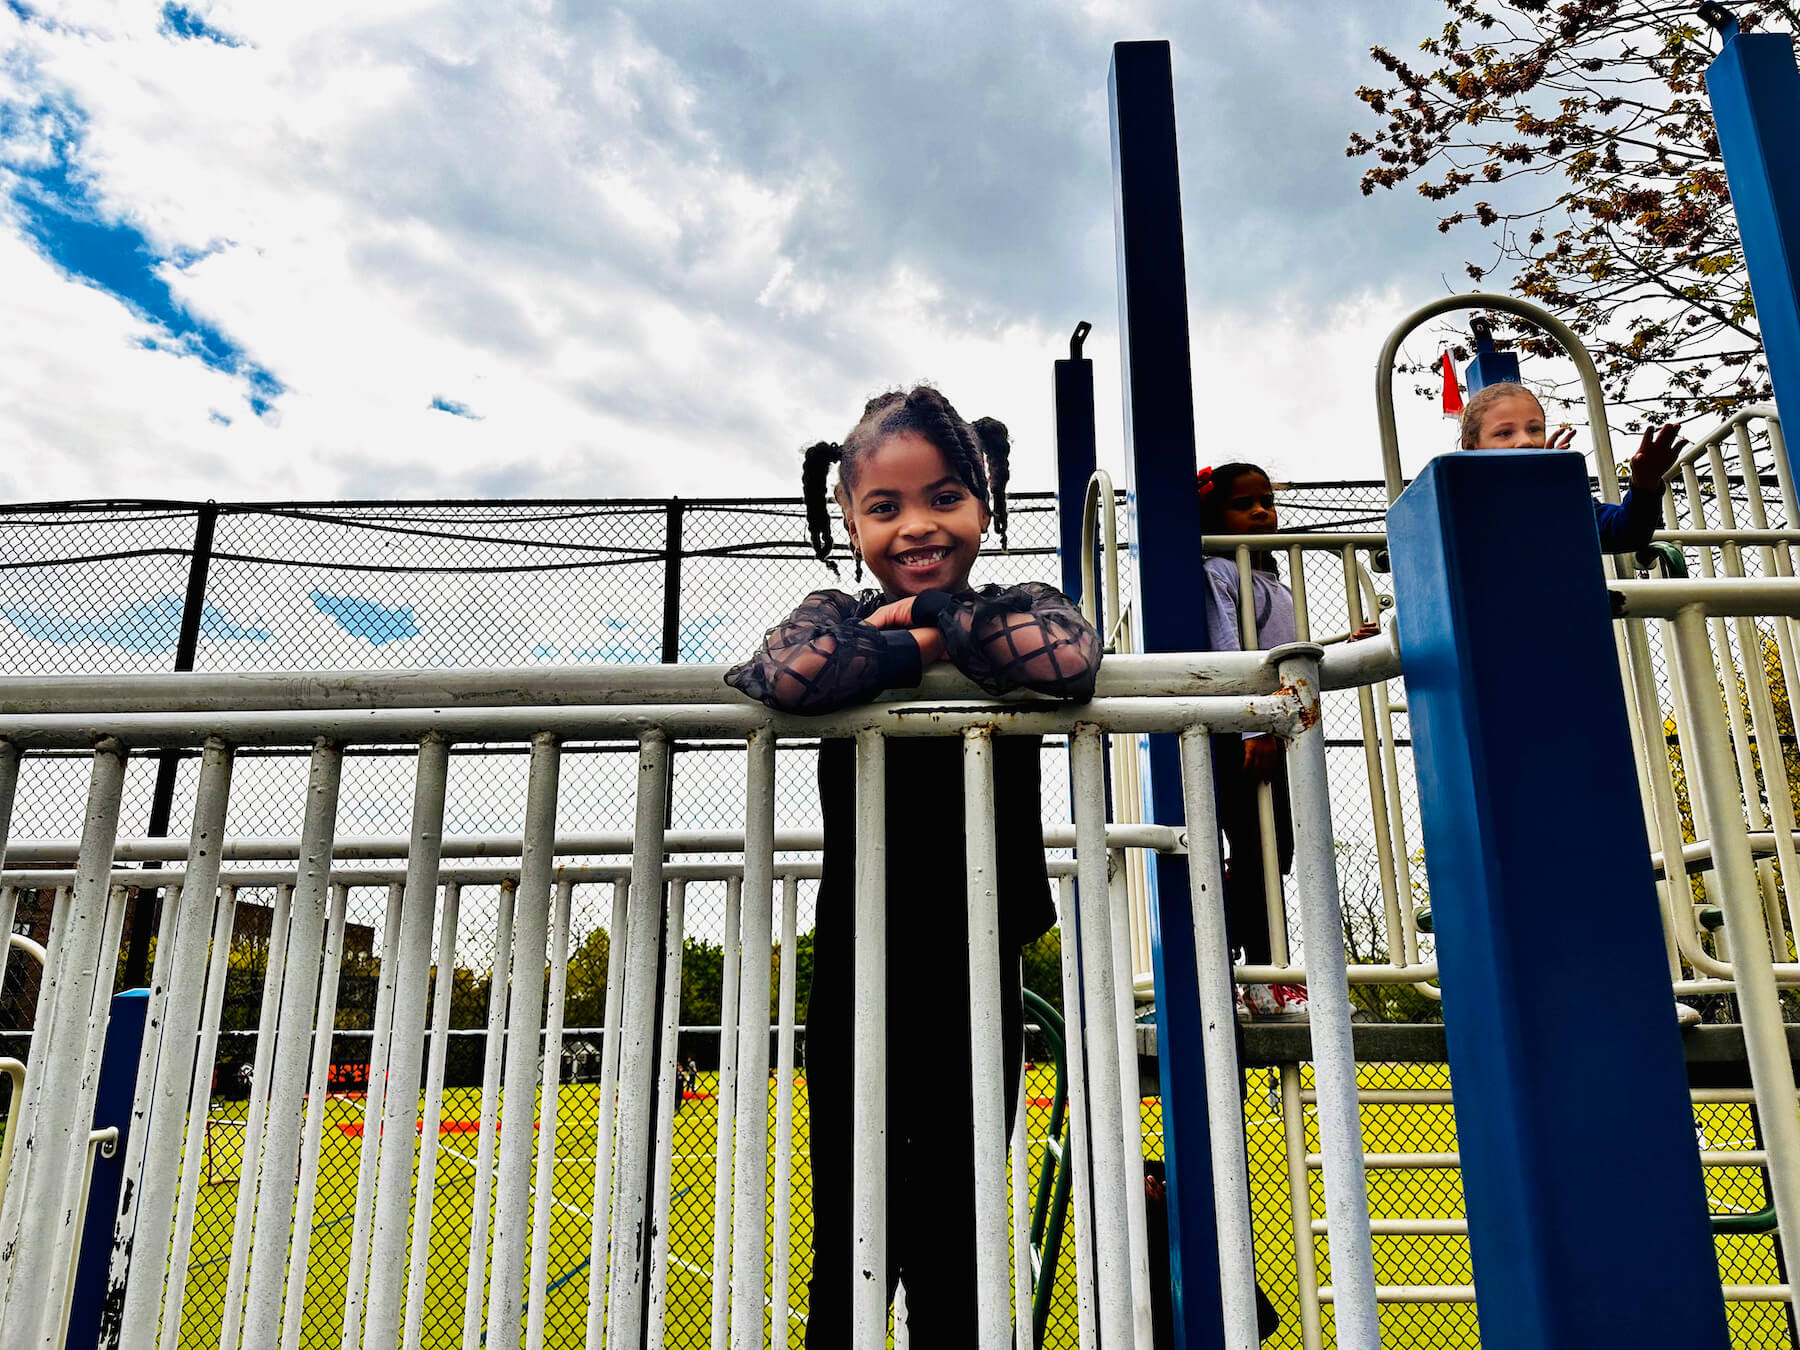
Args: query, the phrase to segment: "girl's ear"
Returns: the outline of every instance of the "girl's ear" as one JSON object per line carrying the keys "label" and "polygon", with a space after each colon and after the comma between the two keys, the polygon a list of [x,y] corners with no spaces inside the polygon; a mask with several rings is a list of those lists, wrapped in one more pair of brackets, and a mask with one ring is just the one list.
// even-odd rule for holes
{"label": "girl's ear", "polygon": [[983,537],[989,531],[992,518],[989,508],[984,504],[978,504],[980,513],[980,530]]}

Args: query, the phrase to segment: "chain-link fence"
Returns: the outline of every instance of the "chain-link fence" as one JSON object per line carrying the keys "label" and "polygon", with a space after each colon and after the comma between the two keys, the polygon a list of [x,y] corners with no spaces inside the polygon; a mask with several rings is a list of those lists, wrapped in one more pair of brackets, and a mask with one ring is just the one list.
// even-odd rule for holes
{"label": "chain-link fence", "polygon": [[[834,573],[811,554],[799,501],[774,500],[240,504],[73,502],[0,511],[0,613],[8,673],[52,675],[170,671],[485,667],[738,659],[808,590],[854,584],[841,546]],[[668,1345],[707,1345],[725,883],[696,881],[688,890],[679,1056],[696,1070],[676,1111],[671,1223],[699,1236],[671,1250]],[[199,1294],[187,1306],[197,1336],[228,1263],[275,893],[240,889],[205,1159],[207,1189],[189,1262]],[[499,888],[465,886],[459,931],[436,952],[452,969],[435,1241],[459,1261],[475,1184],[459,1135],[477,1119],[497,937]],[[369,1042],[376,1021],[387,892],[378,886],[350,890],[334,1049],[333,1166],[320,1168],[315,1267],[329,1271],[351,1229]],[[1324,700],[1339,864],[1352,957],[1384,949],[1375,824],[1364,779],[1364,726],[1355,694]],[[565,1129],[590,1135],[610,936],[603,888],[584,888],[573,910],[563,1065]],[[1300,1346],[1279,1097],[1264,1101],[1265,1072],[1251,1072],[1247,1101],[1261,1265],[1285,1325],[1272,1344]],[[444,833],[519,833],[524,822],[525,755],[461,745],[453,751]],[[635,786],[632,748],[576,743],[565,746],[561,831],[630,830]],[[232,836],[297,836],[307,763],[303,753],[241,751],[226,832]],[[673,829],[742,829],[741,745],[678,745],[669,820]],[[339,835],[405,836],[416,757],[366,748],[345,759]],[[78,833],[87,757],[33,754],[21,774],[13,838],[68,838]],[[193,809],[197,760],[171,758],[133,757],[125,787],[124,833],[152,832],[159,815],[180,835]],[[1280,497],[1284,529],[1378,531],[1387,503],[1379,482],[1291,484]],[[1057,506],[1047,494],[1013,498],[1008,552],[983,555],[978,582],[1057,578]],[[1382,1283],[1467,1283],[1466,1238],[1377,1238]],[[1370,1172],[1378,1218],[1460,1215],[1455,1173]],[[1449,1106],[1375,1106],[1365,1113],[1372,1149],[1431,1151],[1455,1148]],[[1400,1344],[1475,1345],[1472,1306],[1430,1302],[1385,1311]],[[1311,553],[1303,562],[1315,633],[1347,629],[1346,577],[1335,553]],[[777,829],[817,824],[814,751],[802,745],[781,755]],[[585,1293],[583,1221],[594,1201],[558,1171],[556,1202],[573,1216],[565,1268],[554,1268],[550,1298],[579,1299]],[[804,1084],[796,1097],[792,1267],[799,1292],[811,1267]],[[1398,836],[1417,850],[1419,819],[1404,712],[1394,715]],[[29,961],[13,960],[0,987],[0,1031],[29,1028],[37,978]],[[1402,986],[1359,989],[1369,1016],[1398,1021],[1436,1018],[1435,1002]],[[1074,1346],[1073,1245],[1065,1241],[1045,1346]],[[1044,1165],[1051,1092],[1043,1069],[1027,1078],[1032,1183]],[[1752,1284],[1775,1248],[1767,1235],[1720,1240],[1730,1278]],[[336,1342],[344,1292],[310,1284],[307,1346]],[[153,949],[154,905],[129,918],[119,984],[135,983]],[[1785,1332],[1780,1310],[1762,1303],[1737,1308],[1741,1345],[1773,1344]],[[1757,1209],[1755,1169],[1712,1171],[1715,1207]],[[1027,953],[1027,983],[1060,1008],[1055,932]],[[1045,746],[1045,820],[1069,819],[1063,747]],[[811,973],[812,881],[800,893],[797,1013],[804,1022]],[[1370,1086],[1448,1087],[1442,1066],[1370,1067]],[[427,1326],[461,1331],[462,1288],[432,1282]],[[48,934],[49,891],[21,893],[14,929],[41,942]],[[1749,1108],[1717,1106],[1703,1129],[1745,1134]],[[1160,1153],[1157,1102],[1145,1102],[1146,1153]],[[1047,1069],[1048,1047],[1035,1042],[1027,1055]],[[1528,560],[1516,560],[1524,591],[1533,583]],[[16,1034],[0,1049],[22,1055],[27,1042]]]}

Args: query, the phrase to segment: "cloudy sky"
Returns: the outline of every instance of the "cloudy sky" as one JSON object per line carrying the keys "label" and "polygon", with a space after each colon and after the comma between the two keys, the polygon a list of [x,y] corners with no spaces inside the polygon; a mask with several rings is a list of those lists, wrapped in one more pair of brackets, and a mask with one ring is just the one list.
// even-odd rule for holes
{"label": "cloudy sky", "polygon": [[[969,415],[998,415],[1015,429],[1019,488],[1051,485],[1049,370],[1077,319],[1092,320],[1103,459],[1117,459],[1121,440],[1106,81],[1111,42],[1165,36],[1174,46],[1202,460],[1248,455],[1291,477],[1377,477],[1370,374],[1380,337],[1407,308],[1457,287],[1463,245],[1436,234],[1434,211],[1411,194],[1363,199],[1343,142],[1369,119],[1353,97],[1374,42],[1411,46],[1442,20],[1438,0],[878,4],[794,0],[766,5],[471,3],[466,0],[314,0],[306,4],[0,1],[0,501],[102,496],[264,498],[360,496],[768,494],[796,491],[798,446],[843,432],[871,391],[931,378]],[[1447,440],[1442,416],[1406,399],[1409,467]]]}

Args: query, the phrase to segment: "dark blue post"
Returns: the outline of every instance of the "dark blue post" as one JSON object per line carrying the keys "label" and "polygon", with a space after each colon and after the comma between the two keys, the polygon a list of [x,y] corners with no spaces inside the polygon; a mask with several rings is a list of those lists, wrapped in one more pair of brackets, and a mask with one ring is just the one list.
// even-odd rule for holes
{"label": "dark blue post", "polygon": [[[1139,649],[1148,653],[1207,649],[1196,473],[1195,432],[1172,70],[1168,42],[1116,43],[1109,82],[1130,540],[1138,580],[1134,616]],[[1210,1153],[1190,899],[1184,859],[1157,854],[1152,872],[1152,945],[1158,996],[1156,1009],[1170,1234],[1176,1350],[1212,1350],[1223,1345]],[[1179,753],[1173,736],[1149,737],[1146,819],[1171,825],[1183,821]]]}
{"label": "dark blue post", "polygon": [[[1433,461],[1391,509],[1388,520],[1467,1211],[1483,1344],[1517,1350],[1631,1345],[1726,1350],[1729,1340],[1639,798],[1585,463],[1573,452],[1456,453]],[[1531,501],[1534,568],[1557,584],[1535,588],[1524,620],[1516,574],[1493,564],[1516,545],[1516,520],[1493,503]],[[1577,1025],[1554,991],[1591,987],[1596,969],[1605,971],[1605,997],[1585,1002]]]}
{"label": "dark blue post", "polygon": [[126,1147],[149,1000],[149,990],[140,988],[114,995],[96,1093],[94,1130],[116,1125],[119,1135],[112,1155],[96,1154],[81,1238],[66,1347],[70,1350],[87,1350],[98,1345],[103,1299],[106,1293]]}
{"label": "dark blue post", "polygon": [[[1800,71],[1796,70],[1792,38],[1786,33],[1741,33],[1723,5],[1704,5],[1701,12],[1724,36],[1723,48],[1707,71],[1706,82],[1755,304],[1756,316],[1777,404],[1785,411],[1800,409],[1800,259],[1800,147],[1795,136],[1800,124]],[[1790,469],[1800,449],[1800,436],[1789,437]]]}
{"label": "dark blue post", "polygon": [[1054,363],[1055,455],[1056,459],[1061,587],[1065,594],[1078,601],[1081,597],[1082,518],[1087,486],[1097,466],[1095,415],[1092,362],[1082,354],[1082,346],[1092,326],[1084,321],[1077,325],[1070,339],[1070,356]]}
{"label": "dark blue post", "polygon": [[1501,382],[1521,383],[1519,360],[1515,352],[1499,352],[1493,339],[1491,325],[1484,319],[1476,318],[1471,325],[1475,346],[1475,354],[1465,369],[1464,381],[1467,393],[1471,397],[1483,387]]}

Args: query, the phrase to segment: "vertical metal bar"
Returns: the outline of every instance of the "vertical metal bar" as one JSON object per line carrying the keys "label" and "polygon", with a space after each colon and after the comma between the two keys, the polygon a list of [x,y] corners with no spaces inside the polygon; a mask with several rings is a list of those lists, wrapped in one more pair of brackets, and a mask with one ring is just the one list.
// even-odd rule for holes
{"label": "vertical metal bar", "polygon": [[1283,1064],[1280,1071],[1284,1152],[1296,1266],[1296,1287],[1303,1350],[1324,1350],[1316,1243],[1312,1230],[1312,1206],[1299,1065]]}
{"label": "vertical metal bar", "polygon": [[86,1046],[85,1031],[103,964],[104,933],[110,896],[110,874],[125,768],[125,748],[110,738],[95,748],[75,879],[54,958],[62,975],[49,1005],[41,1002],[24,1096],[29,1105],[9,1128],[23,1130],[0,1215],[0,1280],[4,1280],[4,1304],[0,1304],[0,1343],[21,1344],[36,1331],[55,1254],[55,1234],[66,1175],[62,1167],[73,1149],[85,1152],[89,1123],[78,1111]]}
{"label": "vertical metal bar", "polygon": [[611,1223],[612,1182],[624,983],[624,967],[630,921],[629,882],[615,881],[611,914],[602,1053],[602,1065],[596,1113],[593,1220],[590,1246],[586,1350],[600,1350],[602,1326],[606,1308],[608,1245]]}
{"label": "vertical metal bar", "polygon": [[1194,898],[1194,940],[1211,1127],[1211,1154],[1225,1340],[1230,1350],[1256,1350],[1258,1344],[1255,1297],[1255,1267],[1248,1164],[1242,1120],[1243,1076],[1238,1062],[1230,944],[1225,930],[1223,873],[1218,851],[1210,737],[1204,727],[1192,727],[1181,734],[1184,803],[1188,825],[1190,892]]}
{"label": "vertical metal bar", "polygon": [[[1372,1350],[1381,1345],[1361,1129],[1342,916],[1336,872],[1323,729],[1315,714],[1305,719],[1289,744],[1290,787],[1297,829],[1295,867],[1308,974],[1309,1012],[1324,1175],[1338,1344],[1349,1350]],[[1281,679],[1316,710],[1318,694],[1316,655],[1302,655],[1280,662]]]}
{"label": "vertical metal bar", "polygon": [[684,505],[679,497],[672,497],[667,504],[665,522],[665,542],[663,592],[662,663],[677,663],[681,660],[680,643],[680,621],[683,547]]}
{"label": "vertical metal bar", "polygon": [[[1110,922],[1115,998],[1113,1006],[1115,1031],[1118,1040],[1119,1090],[1121,1099],[1122,1143],[1128,1180],[1124,1198],[1131,1255],[1130,1272],[1134,1316],[1140,1338],[1152,1334],[1149,1309],[1153,1298],[1148,1263],[1147,1201],[1143,1183],[1143,1097],[1136,1069],[1137,1057],[1134,980],[1127,958],[1129,943],[1128,853],[1123,849],[1111,849],[1108,856],[1107,918]],[[1263,836],[1265,857],[1272,855],[1273,814]]]}
{"label": "vertical metal bar", "polygon": [[306,1087],[317,1000],[342,761],[342,748],[321,739],[313,751],[289,928],[289,950],[283,982],[273,1061],[273,1090],[263,1153],[267,1166],[257,1209],[253,1245],[257,1255],[250,1274],[247,1324],[265,1336],[280,1324],[303,1117],[298,1105]]}
{"label": "vertical metal bar", "polygon": [[[205,606],[205,594],[218,512],[216,503],[209,501],[197,509],[195,532],[173,666],[176,672],[193,671]],[[160,753],[152,794],[147,831],[152,838],[168,835],[176,779],[182,752],[173,748]],[[147,967],[152,912],[157,904],[155,891],[143,894],[134,919],[124,979],[126,988],[142,985]]]}
{"label": "vertical metal bar", "polygon": [[664,964],[661,1039],[662,1050],[658,1084],[658,1102],[669,1103],[670,1128],[658,1130],[653,1180],[652,1247],[645,1350],[662,1350],[665,1336],[668,1252],[671,1221],[671,1171],[674,1137],[673,1121],[683,1107],[675,1085],[679,1043],[679,1020],[685,915],[686,880],[676,878],[670,882]]}
{"label": "vertical metal bar", "polygon": [[395,983],[400,963],[398,953],[404,886],[398,883],[387,888],[374,1024],[371,1034],[350,1252],[340,1350],[358,1350],[362,1340],[364,1304],[381,1129],[386,1100]]}
{"label": "vertical metal bar", "polygon": [[656,1007],[655,999],[659,930],[657,915],[664,891],[664,843],[672,750],[667,735],[653,728],[640,739],[631,882],[631,910],[642,919],[631,924],[625,962],[618,1095],[618,1140],[616,1148],[614,1230],[622,1239],[614,1244],[609,1275],[607,1350],[639,1350],[646,1293],[644,1227],[650,1146]]}
{"label": "vertical metal bar", "polygon": [[544,1341],[546,1293],[552,1216],[556,1205],[555,1172],[562,1044],[572,909],[573,881],[563,880],[557,883],[551,933],[550,986],[547,1000],[538,1145],[528,1285],[526,1343],[529,1350],[541,1350]]}
{"label": "vertical metal bar", "polygon": [[402,902],[381,1133],[379,1143],[365,1338],[372,1347],[396,1345],[401,1338],[410,1212],[413,1188],[427,999],[450,748],[448,739],[434,733],[423,738],[418,751],[406,879]]}
{"label": "vertical metal bar", "polygon": [[[710,1339],[711,1350],[726,1350],[729,1326],[730,1300],[734,1135],[737,1116],[739,1002],[742,961],[742,878],[727,879],[723,936],[723,978],[716,1121]],[[757,1329],[760,1337],[760,1309]]]}
{"label": "vertical metal bar", "polygon": [[787,1350],[791,1302],[791,1186],[793,1143],[793,1090],[798,957],[796,948],[798,878],[790,874],[782,878],[782,903],[777,1060],[775,1155],[773,1164],[772,1285],[771,1350]]}
{"label": "vertical metal bar", "polygon": [[[157,1031],[158,1051],[146,1118],[132,1132],[143,1140],[140,1172],[127,1166],[115,1234],[108,1295],[102,1308],[100,1344],[116,1344],[127,1326],[154,1332],[156,1301],[164,1279],[163,1237],[173,1226],[185,1122],[182,1108],[194,1075],[206,977],[208,942],[212,934],[222,839],[233,765],[232,748],[212,737],[203,752],[174,945],[164,953],[159,944],[158,979],[168,990]],[[151,1245],[137,1254],[135,1236],[140,1224]]]}
{"label": "vertical metal bar", "polygon": [[1004,1074],[1006,1068],[1001,1027],[1002,967],[1000,960],[992,733],[989,728],[971,728],[963,733],[963,749],[970,1023],[978,1344],[985,1350],[1002,1350],[1012,1338],[1007,1293],[1008,1277]]}
{"label": "vertical metal bar", "polygon": [[301,1333],[306,1321],[306,1297],[324,1120],[328,1106],[333,1037],[342,962],[349,887],[336,883],[330,887],[330,903],[321,966],[318,1010],[311,1038],[312,1059],[309,1075],[299,1168],[299,1186],[293,1221],[293,1247],[286,1276],[287,1294],[282,1316],[281,1350],[298,1350]]}
{"label": "vertical metal bar", "polygon": [[1065,1052],[1067,1062],[1069,1142],[1061,1165],[1073,1168],[1071,1219],[1075,1230],[1077,1335],[1078,1350],[1096,1350],[1095,1290],[1097,1277],[1093,1236],[1092,1198],[1088,1144],[1088,1083],[1081,1030],[1081,989],[1076,956],[1078,942],[1074,879],[1066,876],[1058,879],[1061,984],[1066,1027]]}
{"label": "vertical metal bar", "polygon": [[[177,1350],[183,1317],[192,1229],[204,1164],[218,1038],[235,920],[237,887],[227,885],[220,894],[213,922],[211,950],[207,969],[205,1003],[188,1102],[179,1189],[166,1285],[164,1289],[159,1350]],[[153,1342],[159,1320],[147,1313],[140,1319],[128,1316],[124,1330],[123,1350],[142,1350]],[[153,1294],[161,1271],[153,1265],[147,1278]]]}
{"label": "vertical metal bar", "polygon": [[1126,1067],[1120,1064],[1111,926],[1103,906],[1109,887],[1102,755],[1099,728],[1083,722],[1071,736],[1071,770],[1074,790],[1078,872],[1081,894],[1089,898],[1080,908],[1080,930],[1077,944],[1081,961],[1090,1086],[1092,1186],[1095,1226],[1099,1344],[1110,1347],[1135,1346],[1137,1350],[1150,1350],[1149,1336],[1138,1339],[1132,1293],[1132,1251],[1127,1217],[1126,1190],[1142,1181],[1128,1176],[1124,1151],[1120,1079]]}
{"label": "vertical metal bar", "polygon": [[1679,677],[1689,688],[1689,701],[1696,719],[1693,751],[1707,760],[1708,771],[1702,776],[1701,790],[1707,794],[1715,870],[1719,878],[1717,901],[1725,915],[1748,1059],[1767,1151],[1768,1174],[1779,1225],[1785,1233],[1800,1231],[1800,1117],[1792,1110],[1796,1077],[1788,1053],[1770,949],[1761,922],[1746,827],[1731,789],[1723,718],[1712,694],[1717,679],[1706,638],[1705,619],[1698,605],[1681,609],[1675,620]]}
{"label": "vertical metal bar", "polygon": [[737,1019],[739,1039],[734,1146],[731,1263],[733,1306],[732,1346],[737,1350],[762,1350],[765,1306],[770,968],[773,926],[776,740],[772,728],[762,727],[748,737],[745,842]]}
{"label": "vertical metal bar", "polygon": [[[1373,689],[1366,683],[1357,686],[1358,711],[1379,880],[1383,902],[1384,928],[1390,962],[1405,950],[1392,837],[1383,782],[1383,766],[1380,748],[1381,739],[1376,721]],[[1341,550],[1348,621],[1352,633],[1363,621],[1362,598],[1354,545]]]}
{"label": "vertical metal bar", "polygon": [[425,1295],[431,1257],[437,1159],[440,1151],[440,1123],[445,1069],[449,1039],[449,1021],[454,993],[461,885],[453,881],[444,886],[436,964],[437,979],[432,1008],[432,1026],[421,1143],[406,1310],[402,1344],[406,1350],[419,1350]]}
{"label": "vertical metal bar", "polygon": [[491,973],[475,1178],[472,1194],[471,1232],[467,1263],[462,1350],[481,1350],[489,1243],[488,1238],[492,1196],[492,1180],[502,1064],[506,1044],[510,978],[514,952],[512,930],[517,894],[516,878],[501,882],[499,911]]}
{"label": "vertical metal bar", "polygon": [[[1082,346],[1092,326],[1085,322],[1077,323],[1070,340],[1070,357],[1054,361],[1053,372],[1058,518],[1061,588],[1066,595],[1079,602],[1083,599],[1081,570],[1084,545],[1081,534],[1087,488],[1097,465],[1094,391],[1092,362],[1082,354]],[[1101,633],[1118,616],[1097,611]]]}
{"label": "vertical metal bar", "polygon": [[1013,1266],[1014,1304],[1012,1312],[1014,1350],[1035,1350],[1032,1318],[1034,1287],[1030,1235],[1029,1192],[1029,1093],[1025,1075],[1021,1072],[1015,1104],[1015,1119],[1010,1148],[1011,1159],[1012,1262]]}
{"label": "vertical metal bar", "polygon": [[0,866],[4,865],[12,818],[22,755],[18,747],[9,741],[0,740]]}
{"label": "vertical metal bar", "polygon": [[885,1051],[887,1018],[886,847],[885,742],[878,732],[857,734],[857,823],[854,979],[858,995],[853,1026],[852,1169],[853,1286],[851,1304],[853,1350],[882,1350],[888,1321],[887,1158],[887,1071]]}
{"label": "vertical metal bar", "polygon": [[498,1183],[486,1342],[489,1350],[519,1346],[527,1240],[529,1235],[530,1177],[537,1103],[540,1013],[543,1001],[561,748],[555,735],[541,733],[533,737],[514,935],[514,955],[508,1011],[509,1036],[506,1055],[499,1150]]}
{"label": "vertical metal bar", "polygon": [[287,958],[293,886],[277,886],[269,939],[251,1079],[240,1158],[239,1177],[225,1301],[219,1324],[220,1350],[235,1350],[241,1328],[243,1291],[251,1249],[251,1239],[263,1159],[263,1135],[270,1089],[270,1066],[275,1046],[276,1028]]}

